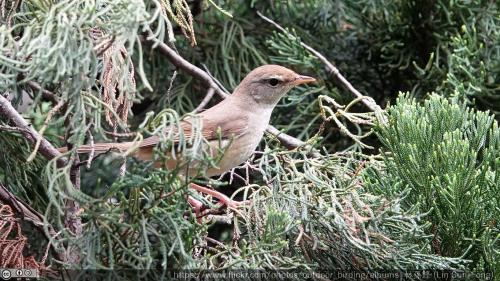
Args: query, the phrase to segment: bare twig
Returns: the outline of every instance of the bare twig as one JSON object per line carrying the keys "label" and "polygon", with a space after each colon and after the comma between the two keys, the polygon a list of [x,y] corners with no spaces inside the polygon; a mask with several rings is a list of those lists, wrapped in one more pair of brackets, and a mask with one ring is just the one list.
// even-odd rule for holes
{"label": "bare twig", "polygon": [[205,64],[202,64],[202,65],[204,69],[207,74],[208,75],[209,75],[211,79],[215,81],[224,92],[228,95],[232,94],[226,89],[225,88],[220,81],[217,80],[210,72],[208,68]]}
{"label": "bare twig", "polygon": [[57,164],[60,166],[64,166],[67,164],[67,160],[61,157],[61,153],[48,141],[44,138],[18,113],[7,99],[0,94],[0,114],[5,116],[9,120],[17,127],[20,128],[20,132],[32,143],[35,144],[38,139],[40,139],[39,151],[46,159],[51,160],[58,157]]}
{"label": "bare twig", "polygon": [[[225,98],[229,96],[224,88],[218,84],[214,78],[213,78],[203,70],[192,64],[186,60],[166,44],[151,36],[146,37],[142,35],[141,41],[159,49],[161,53],[165,55],[174,65],[182,69],[194,77],[204,82],[216,92],[220,97]],[[306,143],[296,138],[281,132],[271,125],[267,126],[267,132],[273,135],[286,147],[290,149],[305,145]]]}
{"label": "bare twig", "polygon": [[207,236],[204,237],[206,241],[214,244],[224,249],[226,248],[225,244],[224,244],[221,242],[217,240]]}
{"label": "bare twig", "polygon": [[171,102],[171,93],[175,79],[176,79],[178,73],[177,70],[174,70],[174,71],[171,78],[170,79],[169,88],[168,86],[166,94],[167,98],[167,101],[170,106]]}
{"label": "bare twig", "polygon": [[104,131],[104,133],[110,135],[114,137],[121,137],[125,138],[136,137],[137,135],[137,133],[135,132],[124,133],[120,133],[114,132]]}
{"label": "bare twig", "polygon": [[302,224],[298,226],[299,230],[299,233],[295,241],[295,246],[299,246],[301,241],[304,234],[304,229],[302,225]]}
{"label": "bare twig", "polygon": [[87,167],[88,170],[90,166],[89,164],[93,163],[90,161],[94,161],[99,158],[103,156],[112,151],[112,148],[110,148],[105,152],[99,153],[99,154],[91,159],[90,158],[84,161],[79,161],[78,164],[75,164],[76,167],[80,167],[84,165],[88,166]]}
{"label": "bare twig", "polygon": [[33,81],[28,81],[27,84],[31,89],[42,92],[41,93],[43,98],[48,100],[55,104],[57,104],[59,101],[55,94],[52,92],[48,90],[44,89],[37,83]]}
{"label": "bare twig", "polygon": [[[344,87],[358,98],[366,97],[352,86],[352,85],[339,71],[334,65],[319,52],[305,43],[300,42],[301,46],[303,47],[312,54],[317,57],[320,61],[324,63],[329,70],[331,75],[338,79]],[[362,101],[366,106],[376,113],[376,114],[383,123],[387,122],[386,117],[382,114],[382,110],[378,104],[371,98],[364,98]],[[275,26],[278,29],[284,33],[290,34],[287,30],[274,21],[257,11],[257,13],[261,18]]]}
{"label": "bare twig", "polygon": [[17,132],[21,133],[22,132],[27,131],[21,128],[8,126],[0,125],[0,130],[6,131]]}
{"label": "bare twig", "polygon": [[146,37],[142,36],[140,41],[152,45],[153,47],[157,47],[160,52],[164,55],[177,67],[182,69],[189,74],[194,77],[204,82],[205,84],[214,89],[217,94],[223,98],[227,97],[227,95],[207,73],[201,69],[187,61],[181,56],[173,49],[166,44],[151,36]]}
{"label": "bare twig", "polygon": [[203,110],[208,103],[214,95],[215,91],[213,88],[209,88],[207,92],[207,93],[202,101],[196,108],[196,109],[192,112],[197,113]]}
{"label": "bare twig", "polygon": [[296,138],[281,132],[278,129],[271,125],[270,124],[267,128],[267,132],[276,137],[286,148],[291,149],[292,149],[305,145],[306,143]]}
{"label": "bare twig", "polygon": [[87,165],[87,169],[90,169],[92,161],[94,157],[95,153],[95,149],[94,138],[92,133],[90,129],[92,125],[93,124],[90,124],[87,131],[89,135],[90,145],[92,148],[92,149],[89,155]]}
{"label": "bare twig", "polygon": [[[81,236],[83,231],[83,225],[81,221],[80,211],[81,211],[79,202],[75,200],[71,199],[67,199],[65,203],[65,208],[64,219],[65,225],[69,230],[72,235],[77,238]],[[66,256],[67,262],[74,264],[79,264],[82,257],[81,250],[77,247],[73,247],[71,244],[66,251]],[[70,179],[75,189],[79,191],[80,189],[80,169],[79,165],[73,165],[70,170]],[[79,157],[77,153],[76,156],[75,163],[79,163]]]}

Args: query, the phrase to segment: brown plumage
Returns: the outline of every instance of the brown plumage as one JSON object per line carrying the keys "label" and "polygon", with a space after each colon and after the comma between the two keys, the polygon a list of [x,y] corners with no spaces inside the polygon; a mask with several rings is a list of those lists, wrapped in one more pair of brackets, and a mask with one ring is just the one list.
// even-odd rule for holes
{"label": "brown plumage", "polygon": [[[217,167],[209,167],[206,171],[207,176],[219,175],[244,162],[249,158],[260,141],[268,124],[272,111],[282,96],[295,86],[305,83],[314,82],[314,78],[297,74],[291,70],[277,65],[265,65],[255,69],[248,74],[229,97],[213,107],[199,114],[201,120],[203,137],[208,141],[210,150],[214,152],[218,150],[220,145],[224,146],[228,145]],[[132,147],[132,141],[122,143],[98,143],[93,146],[87,145],[82,146],[77,149],[77,153],[90,153],[93,149],[96,154],[102,153],[112,150],[125,151]],[[133,156],[143,160],[152,160],[153,154],[152,150],[160,140],[158,136],[153,136],[143,140],[138,146]],[[184,120],[181,124],[185,137],[189,138],[192,134],[192,127],[188,120]],[[178,160],[172,159],[166,163],[168,169],[176,166]]]}

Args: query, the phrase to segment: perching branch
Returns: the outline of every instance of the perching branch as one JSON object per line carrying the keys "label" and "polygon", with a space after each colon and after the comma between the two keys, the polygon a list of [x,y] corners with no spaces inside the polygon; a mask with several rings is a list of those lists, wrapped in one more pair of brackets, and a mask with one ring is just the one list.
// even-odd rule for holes
{"label": "perching branch", "polygon": [[26,130],[16,127],[15,127],[0,125],[0,131],[4,131],[17,132],[21,133],[22,132],[26,131]]}
{"label": "perching branch", "polygon": [[44,138],[20,115],[6,98],[0,95],[0,114],[4,116],[20,129],[20,133],[24,135],[32,144],[36,144],[37,140],[40,140],[39,151],[41,155],[50,160],[57,158],[57,164],[61,167],[67,165],[67,160],[60,157],[61,155],[59,151],[48,141]]}
{"label": "perching branch", "polygon": [[[221,97],[224,98],[228,97],[227,91],[216,83],[215,79],[213,78],[203,70],[192,64],[186,60],[166,44],[153,37],[146,37],[142,36],[141,41],[149,44],[159,49],[161,53],[165,55],[174,65],[184,70],[189,74],[198,79],[205,82],[210,87]],[[267,128],[267,132],[273,135],[286,147],[290,149],[305,145],[306,143],[294,137],[281,132],[270,124]]]}
{"label": "perching branch", "polygon": [[267,132],[274,136],[288,149],[292,149],[305,145],[306,143],[296,138],[282,132],[278,130],[278,129],[271,125],[270,124],[267,128]]}
{"label": "perching branch", "polygon": [[[332,75],[339,80],[344,87],[358,98],[362,98],[362,102],[370,109],[375,112],[375,113],[383,123],[387,122],[386,118],[382,113],[381,107],[371,98],[364,98],[362,97],[367,97],[362,94],[355,88],[352,85],[340,72],[334,65],[319,52],[305,43],[300,42],[301,46],[322,61],[329,70]],[[290,34],[287,30],[269,18],[265,16],[259,11],[256,12],[261,18],[270,23],[285,34]]]}

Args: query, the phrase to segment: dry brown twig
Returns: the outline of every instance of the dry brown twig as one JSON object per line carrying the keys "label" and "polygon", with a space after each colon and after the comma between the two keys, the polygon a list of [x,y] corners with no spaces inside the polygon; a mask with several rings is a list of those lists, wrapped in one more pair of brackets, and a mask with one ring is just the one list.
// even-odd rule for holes
{"label": "dry brown twig", "polygon": [[[93,49],[97,57],[101,58],[103,65],[101,76],[99,81],[102,86],[102,101],[105,105],[105,119],[113,128],[116,133],[118,123],[122,122],[127,123],[128,114],[133,102],[136,92],[136,83],[134,75],[135,69],[124,43],[116,40],[116,35],[109,35],[97,27],[92,27],[88,33],[92,40],[94,45]],[[126,76],[126,80],[121,78]]]}
{"label": "dry brown twig", "polygon": [[[26,204],[17,198],[0,183],[0,201],[7,205],[11,210],[12,215],[15,214],[22,219],[31,223],[43,234],[46,236],[49,243],[52,248],[58,259],[63,260],[63,255],[59,252],[57,250],[52,243],[49,242],[53,239],[57,241],[57,234],[51,225],[46,226],[48,233],[46,233],[44,229],[45,225],[42,215]],[[46,258],[42,259],[42,264],[45,259]],[[2,224],[1,220],[0,224]]]}
{"label": "dry brown twig", "polygon": [[[127,122],[128,116],[136,90],[136,84],[134,76],[135,69],[125,47],[114,42],[112,42],[110,47],[107,48],[103,53],[103,72],[100,80],[103,87],[103,102],[107,104],[117,113],[121,120],[115,120],[112,113],[106,108],[106,121],[116,129],[118,121]],[[125,80],[121,79],[124,73],[128,77]]]}

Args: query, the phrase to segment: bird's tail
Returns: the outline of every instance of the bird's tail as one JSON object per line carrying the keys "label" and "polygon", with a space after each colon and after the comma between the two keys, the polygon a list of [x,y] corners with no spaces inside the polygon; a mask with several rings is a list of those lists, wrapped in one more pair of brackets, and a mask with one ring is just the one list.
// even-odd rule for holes
{"label": "bird's tail", "polygon": [[[126,142],[122,143],[97,143],[93,145],[83,145],[77,148],[77,152],[82,154],[87,153],[91,153],[92,151],[96,154],[104,153],[110,151],[116,151],[123,152],[129,149],[133,144],[133,142]],[[66,147],[60,147],[62,148],[58,148],[58,151],[62,153],[66,153],[68,151]]]}

